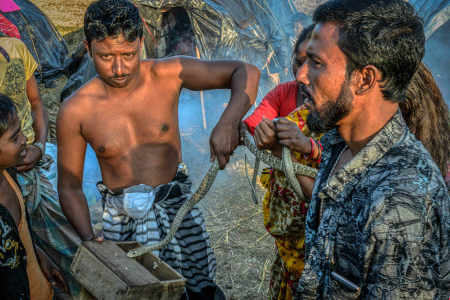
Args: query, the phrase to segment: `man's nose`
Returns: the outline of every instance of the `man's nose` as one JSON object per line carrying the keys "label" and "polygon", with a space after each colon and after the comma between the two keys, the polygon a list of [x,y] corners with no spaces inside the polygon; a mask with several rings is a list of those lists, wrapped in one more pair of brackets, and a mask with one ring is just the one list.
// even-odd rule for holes
{"label": "man's nose", "polygon": [[306,85],[309,85],[308,74],[309,69],[307,60],[304,63],[297,68],[296,76],[296,80],[298,83],[302,83]]}
{"label": "man's nose", "polygon": [[113,63],[113,72],[116,76],[120,76],[123,75],[124,71],[124,65],[122,59],[119,57],[115,57]]}

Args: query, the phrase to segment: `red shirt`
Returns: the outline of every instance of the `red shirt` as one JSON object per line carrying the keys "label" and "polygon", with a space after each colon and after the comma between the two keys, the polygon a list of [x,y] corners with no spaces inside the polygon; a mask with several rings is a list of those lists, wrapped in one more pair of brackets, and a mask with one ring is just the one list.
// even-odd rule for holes
{"label": "red shirt", "polygon": [[261,121],[263,117],[272,120],[278,117],[284,117],[288,115],[297,107],[297,103],[298,83],[295,81],[291,81],[289,82],[283,83],[277,86],[266,95],[263,99],[259,105],[251,115],[244,120],[244,122],[247,126],[252,136],[256,127]]}

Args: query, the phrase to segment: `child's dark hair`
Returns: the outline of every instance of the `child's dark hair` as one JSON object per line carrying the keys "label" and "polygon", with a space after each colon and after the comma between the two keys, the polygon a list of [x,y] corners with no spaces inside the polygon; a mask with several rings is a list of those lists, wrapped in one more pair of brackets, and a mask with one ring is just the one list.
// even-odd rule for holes
{"label": "child's dark hair", "polygon": [[9,96],[2,94],[0,94],[0,136],[2,136],[7,130],[11,124],[11,121],[16,117],[17,117],[16,113],[16,109],[13,102]]}

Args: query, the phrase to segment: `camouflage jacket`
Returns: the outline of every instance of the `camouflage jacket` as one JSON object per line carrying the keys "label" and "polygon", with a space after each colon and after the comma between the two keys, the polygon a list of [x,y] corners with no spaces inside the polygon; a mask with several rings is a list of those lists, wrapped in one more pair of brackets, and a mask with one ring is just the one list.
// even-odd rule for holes
{"label": "camouflage jacket", "polygon": [[335,129],[322,138],[324,147],[323,160],[317,177],[307,218],[306,231],[306,264],[298,285],[296,299],[443,299],[448,300],[450,292],[450,258],[449,254],[450,206],[448,192],[441,174],[428,152],[408,129],[401,115],[398,111],[394,116],[356,156],[328,179],[330,173],[340,154],[347,147]]}

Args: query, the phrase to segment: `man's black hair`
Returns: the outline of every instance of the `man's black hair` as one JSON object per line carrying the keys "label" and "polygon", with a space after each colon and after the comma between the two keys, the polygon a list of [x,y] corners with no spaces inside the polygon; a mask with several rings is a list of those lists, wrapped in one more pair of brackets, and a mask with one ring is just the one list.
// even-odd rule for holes
{"label": "man's black hair", "polygon": [[374,65],[383,73],[382,92],[386,99],[399,103],[405,99],[405,93],[409,83],[424,55],[424,47],[425,39],[422,20],[418,17],[413,7],[405,1],[401,0],[331,0],[318,7],[314,13],[313,23],[320,23],[333,22],[339,26],[339,36],[338,45],[347,57],[347,74],[349,75],[356,69],[360,69],[368,65]]}
{"label": "man's black hair", "polygon": [[11,98],[6,95],[2,94],[0,94],[0,136],[2,136],[8,129],[10,125],[11,127],[11,121],[17,117],[16,110],[15,106]]}
{"label": "man's black hair", "polygon": [[123,34],[126,40],[130,42],[134,41],[138,38],[142,38],[143,32],[143,24],[139,14],[138,8],[134,4],[127,0],[99,0],[90,4],[85,14],[84,21],[84,32],[89,46],[92,40],[102,40],[109,36],[118,36],[119,34]]}

